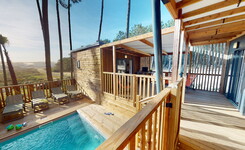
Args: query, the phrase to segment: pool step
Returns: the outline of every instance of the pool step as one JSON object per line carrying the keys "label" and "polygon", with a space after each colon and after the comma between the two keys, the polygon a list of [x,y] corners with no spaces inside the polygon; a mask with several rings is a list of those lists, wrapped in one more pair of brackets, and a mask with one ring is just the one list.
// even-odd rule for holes
{"label": "pool step", "polygon": [[131,103],[130,105],[119,100],[104,100],[103,102],[102,100],[102,105],[110,109],[111,109],[115,112],[123,113],[125,115],[131,118],[133,116],[136,114],[136,108],[132,106],[133,104]]}
{"label": "pool step", "polygon": [[[119,113],[115,112],[111,109],[109,109],[103,106],[95,104],[90,104],[92,105],[86,106],[78,110],[78,113],[84,118],[90,122],[95,128],[103,133],[103,135],[108,136],[109,134],[109,136],[113,133],[127,121],[130,118]],[[106,112],[111,112],[115,114],[113,115],[105,115]]]}

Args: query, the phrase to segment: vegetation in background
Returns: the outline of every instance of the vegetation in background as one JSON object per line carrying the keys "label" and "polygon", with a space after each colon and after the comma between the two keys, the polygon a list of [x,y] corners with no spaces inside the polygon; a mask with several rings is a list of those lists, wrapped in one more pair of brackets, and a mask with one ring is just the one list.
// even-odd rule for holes
{"label": "vegetation in background", "polygon": [[104,8],[104,0],[101,0],[101,13],[99,26],[98,39],[97,41],[101,41],[100,40],[101,33],[103,20]]}
{"label": "vegetation in background", "polygon": [[[63,71],[66,72],[70,72],[71,70],[71,68],[70,57],[65,57],[67,58],[63,58]],[[59,59],[58,61],[53,68],[53,72],[60,72],[60,63],[61,65],[60,61],[61,62]]]}
{"label": "vegetation in background", "polygon": [[127,14],[126,27],[126,36],[128,39],[129,35],[129,29],[130,23],[129,25],[130,21],[130,10],[131,0],[128,0]]}
{"label": "vegetation in background", "polygon": [[[7,63],[9,72],[11,77],[12,83],[14,85],[18,85],[17,79],[12,63],[10,58],[6,49],[5,44],[9,42],[8,41],[7,37],[5,37],[0,34],[0,47],[2,46],[3,48]],[[5,78],[6,72],[4,69],[4,71],[5,75],[4,73],[5,84],[7,84],[6,81],[6,76]],[[5,64],[4,64],[1,66],[5,66]],[[3,60],[2,58],[2,62],[4,62]],[[3,68],[5,69],[5,67]]]}
{"label": "vegetation in background", "polygon": [[[59,0],[60,4],[69,11],[67,11],[68,15],[68,28],[69,36],[69,40],[70,52],[72,49],[72,41],[71,26],[71,20],[70,9],[72,5],[71,2],[74,4],[81,2],[81,0],[68,0],[68,2],[66,5],[65,1],[67,0]],[[71,78],[73,78],[73,66],[71,66]],[[73,59],[70,59],[71,62],[69,63],[73,64]],[[72,54],[70,57],[72,58]]]}
{"label": "vegetation in background", "polygon": [[63,56],[63,52],[62,43],[61,28],[60,21],[59,6],[59,0],[56,0],[56,10],[57,18],[58,32],[59,41],[60,55],[60,80],[63,80],[63,58],[62,60]]}
{"label": "vegetation in background", "polygon": [[40,22],[42,30],[44,43],[45,51],[45,56],[46,70],[47,80],[49,81],[53,81],[52,73],[51,68],[50,50],[50,42],[49,29],[48,12],[48,0],[42,0],[42,10],[40,6],[39,0],[36,0],[36,2],[39,14]]}
{"label": "vegetation in background", "polygon": [[108,39],[104,39],[99,41],[104,44],[112,42]]}
{"label": "vegetation in background", "polygon": [[[45,68],[21,68],[15,67],[15,71],[18,79],[18,83],[21,84],[38,83],[43,82],[47,82],[46,73]],[[52,72],[54,80],[59,80],[59,72]],[[7,70],[7,79],[8,83],[11,83],[11,80],[9,72]],[[69,73],[65,72],[64,75],[64,79],[68,79],[70,78]],[[0,78],[0,87],[3,86],[4,86],[3,79],[4,78]],[[0,72],[0,76],[3,76],[3,72],[1,70]]]}
{"label": "vegetation in background", "polygon": [[[5,66],[3,54],[1,44],[0,45],[0,52],[2,65],[3,73],[3,81],[4,79],[3,83],[4,81],[4,86],[7,86],[8,85],[6,71],[6,67]],[[0,34],[0,36],[1,36],[1,35]]]}
{"label": "vegetation in background", "polygon": [[[150,32],[152,32],[152,25],[143,26],[142,24],[137,24],[132,27],[131,28],[129,32],[129,37],[132,37],[143,34]],[[116,36],[114,40],[112,41],[116,41],[124,39],[127,37],[127,33],[123,31],[119,31]],[[162,26],[161,24],[162,29],[174,26],[174,20],[172,19],[173,20],[169,20],[165,23],[162,22]]]}

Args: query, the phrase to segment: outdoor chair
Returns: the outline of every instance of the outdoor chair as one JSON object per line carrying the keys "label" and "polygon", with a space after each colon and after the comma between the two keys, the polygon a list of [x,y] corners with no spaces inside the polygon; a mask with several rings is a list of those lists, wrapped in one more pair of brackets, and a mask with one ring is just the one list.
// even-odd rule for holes
{"label": "outdoor chair", "polygon": [[67,95],[64,93],[62,91],[60,87],[56,87],[58,88],[51,88],[52,96],[56,102],[57,100],[59,104],[62,104],[70,102],[69,101],[68,95]]}
{"label": "outdoor chair", "polygon": [[25,110],[25,106],[23,101],[23,97],[22,94],[17,94],[19,95],[11,95],[6,97],[6,106],[4,108],[2,115],[2,120],[3,122],[7,122],[23,118],[24,117],[23,110]]}
{"label": "outdoor chair", "polygon": [[68,94],[70,98],[75,98],[76,99],[82,97],[82,93],[78,90],[76,88],[74,85],[68,85],[67,88],[67,94]]}
{"label": "outdoor chair", "polygon": [[48,109],[49,107],[48,101],[45,95],[43,90],[36,90],[38,91],[33,91],[32,93],[32,97],[31,104],[32,102],[32,107],[34,110],[34,112],[39,112],[37,111]]}

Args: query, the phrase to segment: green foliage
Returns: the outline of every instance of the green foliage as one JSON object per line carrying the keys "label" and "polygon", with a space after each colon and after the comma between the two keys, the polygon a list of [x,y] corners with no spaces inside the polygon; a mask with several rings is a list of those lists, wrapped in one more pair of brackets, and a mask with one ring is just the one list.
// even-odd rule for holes
{"label": "green foliage", "polygon": [[[19,85],[20,84],[38,83],[43,82],[47,82],[46,73],[45,69],[43,68],[35,69],[37,68],[22,68],[14,67],[16,68],[15,70],[17,77]],[[4,82],[2,76],[3,73],[1,69],[0,72],[0,87],[3,86],[4,86]],[[61,74],[53,72],[52,75],[53,73],[54,80],[59,80]],[[10,86],[12,82],[10,75],[8,71],[7,72],[7,79]],[[64,79],[68,79],[70,77],[70,73],[66,72],[68,73],[64,73]]]}
{"label": "green foliage", "polygon": [[141,24],[137,24],[135,25],[131,28],[131,29],[129,33],[130,38],[131,37],[143,34],[153,31],[152,30],[150,27],[151,26],[144,26]]}
{"label": "green foliage", "polygon": [[[66,72],[70,72],[71,70],[71,61],[70,57],[65,57],[67,58],[63,58],[63,71]],[[53,68],[53,71],[56,72],[60,72],[60,60],[58,60],[58,61]]]}
{"label": "green foliage", "polygon": [[4,45],[5,44],[9,42],[7,38],[7,37],[1,35],[3,34],[0,34],[0,44]]}
{"label": "green foliage", "polygon": [[173,19],[172,19],[170,20],[169,20],[165,23],[164,24],[162,21],[161,26],[162,29],[171,27],[175,25],[175,23]]}
{"label": "green foliage", "polygon": [[104,39],[99,41],[102,42],[104,44],[112,42],[108,39]]}
{"label": "green foliage", "polygon": [[[150,32],[152,32],[152,25],[143,26],[142,24],[137,24],[132,27],[131,28],[129,32],[129,37],[132,37],[143,34]],[[126,32],[122,31],[119,31],[116,36],[114,40],[112,41],[116,41],[121,40],[126,38]],[[165,23],[164,24],[162,21],[161,26],[162,29],[174,26],[174,20],[172,19],[170,20],[169,20]]]}
{"label": "green foliage", "polygon": [[122,31],[119,31],[117,35],[116,34],[116,38],[112,41],[116,41],[121,40],[126,38],[126,33]]}

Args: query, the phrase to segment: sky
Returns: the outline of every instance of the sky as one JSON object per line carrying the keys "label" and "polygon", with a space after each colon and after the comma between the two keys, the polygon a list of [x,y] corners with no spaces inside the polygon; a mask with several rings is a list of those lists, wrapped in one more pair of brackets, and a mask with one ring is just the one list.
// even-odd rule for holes
{"label": "sky", "polygon": [[[0,34],[8,38],[9,42],[6,47],[13,62],[45,62],[44,45],[42,33],[36,2],[35,0],[0,0]],[[84,45],[92,44],[96,42],[98,35],[100,17],[101,7],[101,0],[82,0],[82,2],[72,5],[71,10],[72,37],[73,49],[76,49]],[[118,32],[119,31],[126,31],[127,0],[104,0],[104,13],[101,37],[101,39],[108,39],[113,40]],[[135,24],[149,25],[152,23],[151,0],[131,0],[130,28]],[[51,57],[51,61],[56,62],[59,58],[59,46],[56,11],[55,0],[49,0],[49,23],[50,37]],[[65,9],[60,6],[60,12],[63,47],[63,53],[64,57],[69,57],[69,45],[68,26],[67,9]],[[161,6],[161,16],[163,23],[173,18],[166,9],[162,3]]]}

